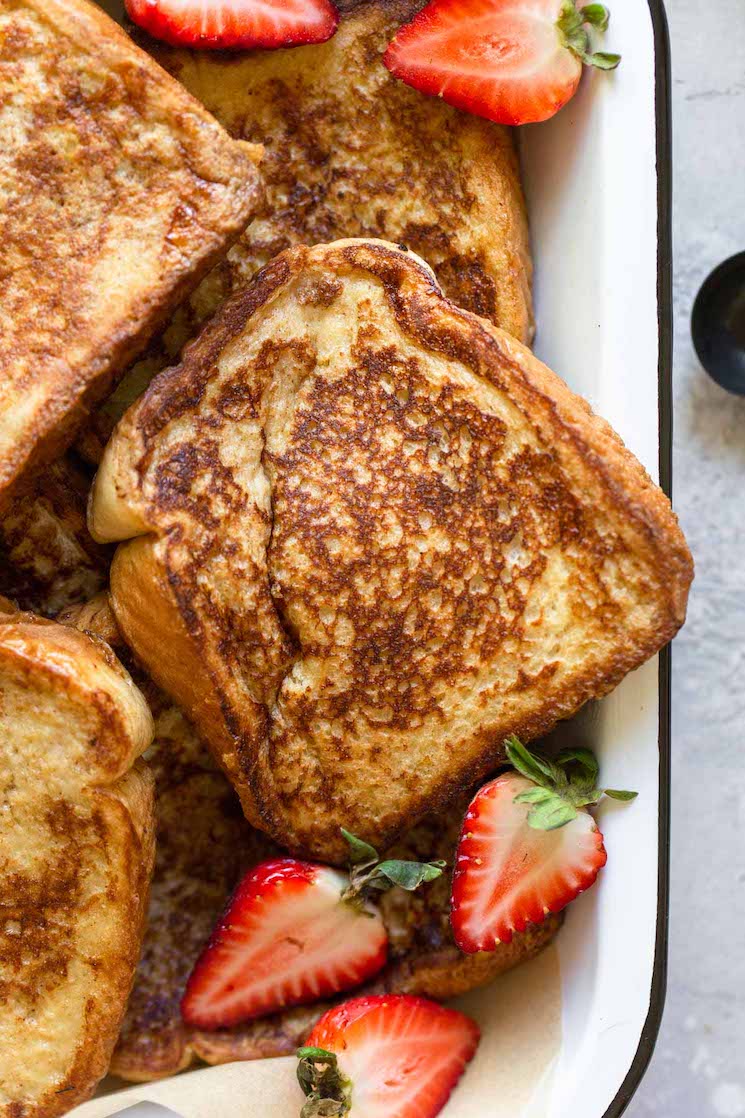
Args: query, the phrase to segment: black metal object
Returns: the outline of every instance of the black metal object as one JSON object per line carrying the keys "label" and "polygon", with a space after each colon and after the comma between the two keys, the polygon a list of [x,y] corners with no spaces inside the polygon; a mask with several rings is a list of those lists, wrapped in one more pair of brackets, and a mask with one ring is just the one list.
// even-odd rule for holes
{"label": "black metal object", "polygon": [[691,320],[691,331],[694,345],[700,361],[707,373],[723,388],[739,395],[745,395],[745,252],[740,252],[718,265],[702,284],[694,303]]}

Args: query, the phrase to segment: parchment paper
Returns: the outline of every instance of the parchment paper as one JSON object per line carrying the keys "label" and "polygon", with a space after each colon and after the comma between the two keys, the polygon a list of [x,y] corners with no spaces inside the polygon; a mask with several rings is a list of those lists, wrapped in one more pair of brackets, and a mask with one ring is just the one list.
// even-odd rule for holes
{"label": "parchment paper", "polygon": [[[478,1020],[483,1031],[479,1050],[444,1111],[445,1118],[544,1118],[554,1064],[561,1044],[560,984],[558,956],[551,946],[538,959],[507,974],[487,988],[467,995],[455,1004]],[[190,1118],[298,1118],[303,1099],[295,1078],[295,1058],[284,1058],[232,1064],[190,1072],[156,1083],[138,1085],[95,1099],[72,1112],[75,1118],[108,1118],[128,1106],[141,1101],[159,1102]]]}

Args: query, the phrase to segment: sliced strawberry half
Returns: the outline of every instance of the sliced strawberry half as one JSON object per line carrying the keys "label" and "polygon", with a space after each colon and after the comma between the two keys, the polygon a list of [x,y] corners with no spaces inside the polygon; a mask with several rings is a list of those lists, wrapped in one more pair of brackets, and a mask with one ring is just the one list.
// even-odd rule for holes
{"label": "sliced strawberry half", "polygon": [[181,1013],[187,1024],[207,1029],[226,1026],[353,987],[381,969],[387,958],[387,934],[379,913],[372,908],[343,903],[341,897],[349,882],[345,875],[327,867],[285,858],[263,863],[244,877],[187,982]]}
{"label": "sliced strawberry half", "polygon": [[326,1115],[344,1115],[352,1108],[354,1118],[433,1118],[443,1107],[477,1048],[480,1033],[476,1023],[463,1014],[422,998],[404,995],[358,997],[328,1011],[315,1026],[305,1047],[299,1050],[298,1079],[307,1097],[302,1113],[304,1118]]}
{"label": "sliced strawberry half", "polygon": [[507,743],[508,757],[519,771],[507,773],[483,786],[473,799],[466,814],[457,853],[452,892],[451,921],[456,942],[465,953],[494,950],[499,943],[509,943],[515,932],[523,932],[529,923],[540,923],[549,912],[557,913],[594,883],[607,858],[603,837],[586,807],[606,795],[621,800],[631,800],[636,793],[597,788],[598,764],[593,754],[587,749],[566,750],[553,761],[529,752],[515,737]]}
{"label": "sliced strawberry half", "polygon": [[338,12],[330,0],[125,0],[126,12],[135,23],[154,37],[175,46],[210,49],[240,50],[254,48],[275,48],[324,42],[334,34],[338,24]]}
{"label": "sliced strawberry half", "polygon": [[380,913],[368,898],[395,885],[410,891],[442,874],[443,862],[380,861],[374,848],[344,830],[350,849],[350,872],[345,874],[322,865],[281,858],[260,864],[244,876],[189,977],[181,1006],[182,1015],[187,1024],[206,1029],[225,1027],[293,1005],[307,1003],[357,986],[386,965],[388,938]]}
{"label": "sliced strawberry half", "polygon": [[545,120],[554,114],[575,94],[584,64],[607,70],[617,67],[620,56],[592,51],[586,24],[604,32],[610,16],[602,4],[592,3],[578,9],[572,0],[431,0],[411,22],[401,27],[382,59],[387,67],[397,77],[423,93],[438,96],[458,108],[504,124],[516,125]]}

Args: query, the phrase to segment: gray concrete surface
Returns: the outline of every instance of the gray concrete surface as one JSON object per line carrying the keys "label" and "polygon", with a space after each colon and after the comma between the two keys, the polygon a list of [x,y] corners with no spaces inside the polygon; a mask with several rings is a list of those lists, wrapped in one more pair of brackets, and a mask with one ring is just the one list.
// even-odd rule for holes
{"label": "gray concrete surface", "polygon": [[745,1115],[745,400],[728,395],[709,380],[698,365],[689,336],[689,312],[699,284],[717,261],[745,248],[745,0],[667,0],[673,61],[675,318],[674,401],[674,500],[696,560],[697,571],[688,622],[673,649],[673,821],[670,965],[666,1013],[652,1065],[627,1113],[633,1118],[740,1118]]}

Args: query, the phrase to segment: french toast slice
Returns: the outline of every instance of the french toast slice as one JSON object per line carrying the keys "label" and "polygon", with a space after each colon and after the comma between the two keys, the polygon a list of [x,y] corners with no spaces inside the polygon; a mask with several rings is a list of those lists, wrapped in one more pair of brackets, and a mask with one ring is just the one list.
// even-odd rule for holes
{"label": "french toast slice", "polygon": [[382,63],[382,53],[400,25],[413,17],[423,0],[375,0],[342,4],[339,30],[327,43],[280,50],[227,54],[171,48],[139,32],[138,41],[201,102],[235,138],[265,145],[261,166],[268,202],[226,256],[180,308],[149,353],[123,380],[121,388],[94,414],[80,447],[89,460],[97,461],[114,423],[158,369],[171,364],[220,302],[244,284],[277,253],[295,244],[325,242],[342,237],[372,236],[407,245],[433,265],[446,294],[458,304],[487,317],[525,342],[532,338],[531,265],[526,212],[512,130],[456,110],[437,99],[425,97],[392,77]]}
{"label": "french toast slice", "polygon": [[55,456],[72,437],[92,405],[101,399],[153,334],[254,215],[262,192],[252,155],[228,136],[202,106],[134,44],[121,28],[89,0],[4,0],[0,5],[0,97],[3,143],[0,153],[0,235],[4,252],[0,269],[0,375],[4,388],[0,409],[0,502],[24,471]]}
{"label": "french toast slice", "polygon": [[345,237],[374,237],[405,244],[433,266],[447,295],[460,305],[488,318],[523,341],[529,340],[533,326],[530,288],[531,267],[526,214],[513,130],[459,111],[437,99],[428,99],[391,76],[381,58],[393,34],[422,7],[422,0],[347,0],[340,4],[341,20],[336,34],[325,43],[283,50],[243,52],[236,56],[172,48],[143,36],[140,41],[237,139],[265,145],[262,167],[268,202],[209,281],[212,289],[193,300],[224,298],[282,250],[299,243],[315,244]]}
{"label": "french toast slice", "polygon": [[106,1072],[126,1004],[140,951],[154,843],[153,782],[147,766],[137,759],[151,741],[152,721],[146,702],[104,642],[31,615],[8,611],[6,602],[0,613],[0,873],[3,883],[0,947],[0,1114],[5,1118],[54,1118],[88,1097]]}
{"label": "french toast slice", "polygon": [[87,530],[86,505],[91,480],[71,455],[65,455],[17,487],[0,518],[0,590],[12,598],[18,607],[46,616],[55,616],[60,610],[88,601],[107,584],[112,549],[95,544]]}
{"label": "french toast slice", "polygon": [[[267,836],[246,824],[236,795],[182,712],[145,678],[137,677],[155,719],[154,741],[147,756],[156,784],[157,851],[143,952],[110,1069],[112,1073],[129,1080],[143,1081],[172,1075],[199,1060],[212,1064],[290,1054],[304,1041],[325,1005],[305,1006],[214,1033],[189,1028],[180,1017],[180,1003],[186,980],[233,888],[246,869],[280,852]],[[551,941],[560,924],[554,916],[492,952],[465,956],[455,947],[449,922],[450,873],[413,895],[396,889],[382,897],[381,905],[390,940],[391,963],[367,992],[403,992],[444,999],[484,985],[512,967],[530,959]],[[458,803],[440,820],[427,820],[408,835],[397,856],[425,860],[441,857],[452,865],[465,803]],[[64,622],[97,634],[119,650],[121,639],[105,593],[86,605],[65,611]]]}
{"label": "french toast slice", "polygon": [[343,241],[282,253],[218,313],[178,366],[161,374],[117,426],[94,483],[89,523],[94,539],[121,540],[111,570],[111,599],[122,633],[155,678],[188,712],[238,791],[248,818],[282,845],[333,862],[344,858],[341,824],[383,850],[415,821],[445,805],[499,765],[509,733],[530,741],[608,690],[670,640],[684,619],[693,562],[668,500],[604,420],[513,337],[447,301],[424,262],[382,241]]}

